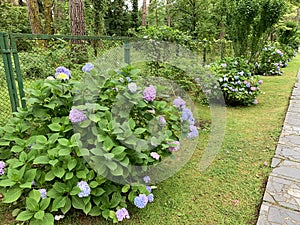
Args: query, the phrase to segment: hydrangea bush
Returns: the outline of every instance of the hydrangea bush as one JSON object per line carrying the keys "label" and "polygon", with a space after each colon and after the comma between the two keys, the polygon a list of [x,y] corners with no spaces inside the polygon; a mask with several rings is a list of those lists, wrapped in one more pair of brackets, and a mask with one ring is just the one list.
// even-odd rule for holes
{"label": "hydrangea bush", "polygon": [[[169,101],[162,96],[163,88],[152,85],[141,86],[137,81],[139,72],[133,68],[125,68],[117,72],[111,71],[109,76],[96,73],[92,64],[86,64],[82,70],[93,79],[101,79],[100,83],[89,83],[90,95],[82,96],[88,88],[81,83],[72,81],[70,69],[62,67],[57,68],[55,75],[44,80],[37,80],[27,91],[27,108],[18,110],[5,126],[0,129],[0,191],[4,196],[3,203],[12,204],[14,217],[20,221],[30,221],[30,224],[53,224],[55,220],[60,220],[73,208],[83,211],[86,215],[95,216],[101,216],[116,222],[131,218],[127,208],[131,204],[138,208],[143,208],[154,200],[151,183],[152,178],[148,167],[157,165],[169,157],[175,157],[174,153],[182,150],[180,141],[182,137],[189,139],[197,137],[198,132],[192,112],[182,98],[174,96],[173,101]],[[137,168],[142,168],[143,173],[139,174]],[[121,182],[113,182],[112,177]],[[127,182],[133,179],[137,182]],[[149,123],[154,121],[154,126]],[[92,101],[82,101],[88,99]]]}
{"label": "hydrangea bush", "polygon": [[221,88],[223,92],[224,98],[227,105],[249,105],[258,103],[257,97],[261,92],[260,87],[263,82],[259,77],[253,74],[254,65],[241,58],[226,58],[213,64],[211,68],[216,74],[219,78],[218,81]]}
{"label": "hydrangea bush", "polygon": [[283,52],[277,48],[273,46],[268,45],[263,48],[258,60],[259,61],[255,64],[256,68],[256,73],[261,75],[268,76],[281,76],[283,73],[282,68],[287,66],[287,62],[289,57]]}

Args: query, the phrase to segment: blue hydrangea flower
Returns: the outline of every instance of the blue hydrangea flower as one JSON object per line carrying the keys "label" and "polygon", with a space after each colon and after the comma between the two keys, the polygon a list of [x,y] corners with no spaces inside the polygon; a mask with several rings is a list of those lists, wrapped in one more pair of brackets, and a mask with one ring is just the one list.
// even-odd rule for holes
{"label": "blue hydrangea flower", "polygon": [[71,78],[71,74],[70,70],[62,66],[58,67],[56,69],[55,77],[56,79],[69,80]]}
{"label": "blue hydrangea flower", "polygon": [[88,182],[82,181],[81,181],[77,183],[77,185],[80,189],[82,191],[77,195],[80,197],[86,197],[90,195],[91,190],[88,184],[86,183]]}
{"label": "blue hydrangea flower", "polygon": [[137,87],[136,83],[129,83],[128,86],[129,91],[132,93],[136,92],[137,88]]}
{"label": "blue hydrangea flower", "polygon": [[152,192],[152,188],[150,186],[146,186],[147,191],[150,193]]}
{"label": "blue hydrangea flower", "polygon": [[248,88],[250,88],[251,84],[249,83],[247,83],[246,86]]}
{"label": "blue hydrangea flower", "polygon": [[145,89],[143,93],[143,97],[146,101],[150,102],[148,101],[154,101],[154,100],[156,97],[156,90],[154,86],[152,85],[151,85]]}
{"label": "blue hydrangea flower", "polygon": [[94,70],[94,65],[91,63],[86,63],[85,66],[82,67],[82,71],[86,73],[89,73],[93,68]]}
{"label": "blue hydrangea flower", "polygon": [[43,199],[47,198],[47,195],[46,197],[47,193],[46,189],[39,189],[42,200]]}
{"label": "blue hydrangea flower", "polygon": [[143,179],[145,183],[149,183],[151,179],[150,178],[149,176],[145,176]]}
{"label": "blue hydrangea flower", "polygon": [[72,123],[79,123],[87,119],[87,118],[83,111],[76,109],[72,109],[69,114],[69,118]]}
{"label": "blue hydrangea flower", "polygon": [[5,172],[4,169],[6,165],[5,162],[1,161],[0,162],[0,173],[1,177]]}
{"label": "blue hydrangea flower", "polygon": [[139,208],[143,208],[147,205],[148,201],[148,197],[144,194],[139,194],[139,196],[136,196],[134,200],[134,202],[135,206]]}
{"label": "blue hydrangea flower", "polygon": [[148,197],[148,202],[153,202],[154,200],[154,196],[151,192],[147,197]]}
{"label": "blue hydrangea flower", "polygon": [[176,108],[180,108],[181,109],[185,108],[186,104],[186,102],[180,97],[176,97],[178,98],[174,99],[173,103]]}
{"label": "blue hydrangea flower", "polygon": [[189,138],[193,138],[198,136],[199,135],[197,127],[193,125],[192,125],[188,128],[190,128],[190,132],[189,132],[187,137]]}
{"label": "blue hydrangea flower", "polygon": [[159,125],[161,126],[165,126],[166,125],[166,121],[164,117],[162,116],[160,116],[159,119]]}
{"label": "blue hydrangea flower", "polygon": [[121,221],[126,218],[127,219],[131,218],[130,217],[128,212],[126,208],[122,208],[116,211],[116,216],[119,222],[120,221]]}

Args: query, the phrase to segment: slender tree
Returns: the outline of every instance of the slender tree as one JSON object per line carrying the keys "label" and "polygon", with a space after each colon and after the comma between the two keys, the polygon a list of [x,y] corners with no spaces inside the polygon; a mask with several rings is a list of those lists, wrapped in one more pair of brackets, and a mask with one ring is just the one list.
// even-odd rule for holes
{"label": "slender tree", "polygon": [[28,13],[31,29],[31,30],[33,34],[42,34],[43,32],[43,30],[40,17],[39,14],[39,8],[37,0],[27,0]]}
{"label": "slender tree", "polygon": [[69,0],[69,7],[70,25],[70,31],[71,35],[85,35],[86,33],[85,25],[84,12],[84,5],[83,0]]}
{"label": "slender tree", "polygon": [[142,26],[146,26],[146,22],[147,12],[147,7],[146,3],[147,5],[147,0],[143,0],[142,11]]}
{"label": "slender tree", "polygon": [[52,34],[54,33],[53,24],[53,16],[52,12],[53,4],[53,0],[44,0],[44,10],[45,26],[45,33],[48,34]]}

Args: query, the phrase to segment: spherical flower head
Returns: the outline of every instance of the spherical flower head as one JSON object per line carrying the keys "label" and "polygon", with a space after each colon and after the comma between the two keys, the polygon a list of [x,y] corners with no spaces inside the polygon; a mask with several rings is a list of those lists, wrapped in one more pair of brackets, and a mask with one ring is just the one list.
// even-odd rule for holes
{"label": "spherical flower head", "polygon": [[132,93],[136,92],[137,88],[137,87],[136,83],[129,83],[128,86],[129,91]]}
{"label": "spherical flower head", "polygon": [[193,125],[192,125],[188,128],[190,128],[190,132],[189,132],[187,137],[189,138],[193,138],[198,136],[199,134],[197,127]]}
{"label": "spherical flower head", "polygon": [[88,73],[92,70],[94,69],[94,65],[91,63],[87,63],[82,67],[82,71],[86,73]]}
{"label": "spherical flower head", "polygon": [[149,176],[145,176],[143,179],[145,183],[149,183],[151,179],[150,178]]}
{"label": "spherical flower head", "polygon": [[159,160],[160,156],[159,154],[155,152],[151,152],[150,155],[151,157],[157,160]]}
{"label": "spherical flower head", "polygon": [[46,189],[39,189],[42,200],[43,199],[47,198],[47,195],[46,197],[47,193]]}
{"label": "spherical flower head", "polygon": [[247,83],[246,86],[248,88],[250,88],[251,84],[250,86],[250,83]]}
{"label": "spherical flower head", "polygon": [[178,151],[180,148],[180,142],[178,141],[174,141],[170,143],[167,144],[169,144],[176,145],[174,147],[170,146],[169,149],[169,151],[174,152],[174,151]]}
{"label": "spherical flower head", "polygon": [[254,99],[253,104],[256,104],[254,105],[258,104],[258,100],[256,99]]}
{"label": "spherical flower head", "polygon": [[182,111],[182,118],[181,116],[182,121],[185,121],[191,119],[189,118],[193,118],[193,116],[191,110],[187,108],[184,108]]}
{"label": "spherical flower head", "polygon": [[255,91],[257,89],[255,87],[251,87],[250,89],[251,91]]}
{"label": "spherical flower head", "polygon": [[116,216],[119,222],[120,221],[121,221],[126,218],[129,219],[130,217],[128,212],[126,208],[122,208],[116,211]]}
{"label": "spherical flower head", "polygon": [[150,102],[148,101],[154,101],[154,100],[156,97],[156,90],[154,86],[152,85],[151,85],[145,89],[143,93],[143,97],[146,101]]}
{"label": "spherical flower head", "polygon": [[150,203],[154,201],[154,196],[151,192],[147,197],[148,198],[148,202],[150,202]]}
{"label": "spherical flower head", "polygon": [[180,97],[176,97],[178,98],[174,99],[173,103],[176,108],[180,108],[181,109],[185,108],[186,104],[186,102]]}
{"label": "spherical flower head", "polygon": [[161,126],[165,126],[166,125],[166,121],[164,117],[162,116],[160,116],[159,119],[159,125]]}
{"label": "spherical flower head", "polygon": [[0,161],[0,175],[2,176],[5,172],[5,170],[4,169],[6,164],[4,163],[6,162]]}
{"label": "spherical flower head", "polygon": [[261,84],[264,82],[261,80],[259,80],[258,83]]}
{"label": "spherical flower head", "polygon": [[144,194],[139,194],[139,196],[136,196],[134,200],[134,202],[135,206],[139,208],[143,208],[147,205],[148,201],[148,197]]}
{"label": "spherical flower head", "polygon": [[61,66],[57,68],[56,69],[55,77],[56,79],[69,80],[71,78],[71,74],[70,70],[62,66]]}
{"label": "spherical flower head", "polygon": [[86,183],[88,182],[82,181],[81,181],[77,183],[77,186],[80,188],[81,192],[77,195],[82,198],[82,197],[86,197],[90,195],[91,190],[88,184]]}
{"label": "spherical flower head", "polygon": [[76,109],[72,109],[69,114],[69,118],[72,123],[79,123],[87,119],[87,118],[83,111]]}

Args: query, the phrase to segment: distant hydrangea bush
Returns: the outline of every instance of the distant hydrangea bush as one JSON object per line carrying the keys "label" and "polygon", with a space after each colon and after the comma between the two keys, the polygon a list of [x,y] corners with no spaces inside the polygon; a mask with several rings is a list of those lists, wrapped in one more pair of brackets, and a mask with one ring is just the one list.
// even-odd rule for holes
{"label": "distant hydrangea bush", "polygon": [[226,104],[234,106],[239,105],[250,105],[258,103],[257,97],[261,92],[260,87],[263,82],[259,76],[253,74],[254,69],[254,65],[245,60],[241,58],[229,58],[224,59],[217,62],[212,65],[212,70],[218,77],[218,81],[220,86],[223,93]]}
{"label": "distant hydrangea bush", "polygon": [[[115,71],[111,71],[107,74],[97,74],[93,64],[88,63],[81,68],[87,77],[91,76],[92,80],[99,79],[102,83],[94,89],[93,82],[84,85],[71,79],[71,71],[64,67],[58,67],[54,75],[44,80],[37,80],[26,92],[27,108],[21,109],[0,130],[0,187],[0,193],[4,196],[3,203],[12,204],[17,221],[28,221],[32,224],[54,224],[54,220],[62,220],[71,209],[77,209],[90,216],[101,216],[116,223],[130,218],[130,214],[127,209],[129,205],[139,208],[144,208],[150,203],[155,201],[151,176],[146,169],[150,166],[157,165],[170,156],[175,157],[174,152],[183,151],[180,141],[182,137],[192,139],[198,136],[198,129],[195,125],[195,118],[184,100],[180,97],[175,96],[172,100],[163,99],[160,95],[160,88],[150,83],[143,86],[136,82],[139,78],[135,68],[130,67]],[[133,179],[134,175],[130,174],[128,165],[140,166],[143,170],[143,175],[138,183],[131,184],[111,181],[109,177],[117,177],[121,180]],[[97,98],[92,98],[94,102],[82,101],[81,91],[97,90]],[[151,128],[148,121],[153,121],[158,125]],[[139,143],[133,138],[133,134],[138,137]],[[128,106],[132,106],[125,116]],[[113,105],[118,100],[119,105]],[[118,115],[118,119],[113,118]]]}

